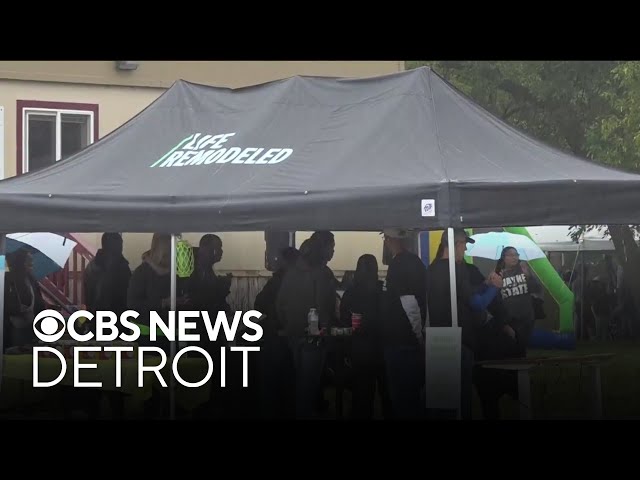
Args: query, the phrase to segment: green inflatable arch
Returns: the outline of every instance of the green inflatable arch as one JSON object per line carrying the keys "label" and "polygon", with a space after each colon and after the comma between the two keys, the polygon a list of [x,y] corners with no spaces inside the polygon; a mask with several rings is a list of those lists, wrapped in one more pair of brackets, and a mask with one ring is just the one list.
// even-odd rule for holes
{"label": "green inflatable arch", "polygon": [[[557,303],[559,307],[559,329],[561,333],[570,333],[574,331],[574,296],[572,292],[566,285],[547,258],[544,258],[532,260],[528,262],[530,266],[550,294]],[[504,227],[504,230],[510,233],[524,235],[533,240],[526,228],[522,227]]]}

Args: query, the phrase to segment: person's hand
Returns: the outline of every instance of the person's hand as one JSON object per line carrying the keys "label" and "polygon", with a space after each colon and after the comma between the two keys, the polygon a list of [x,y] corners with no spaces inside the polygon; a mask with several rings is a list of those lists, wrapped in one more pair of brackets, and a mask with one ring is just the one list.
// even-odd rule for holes
{"label": "person's hand", "polygon": [[488,283],[493,286],[497,288],[502,288],[503,284],[503,280],[502,276],[494,272],[491,272],[488,278]]}
{"label": "person's hand", "polygon": [[510,325],[505,325],[503,328],[503,332],[510,337],[510,338],[515,339],[516,335],[515,331],[513,329]]}
{"label": "person's hand", "polygon": [[521,268],[524,274],[526,275],[530,275],[530,271],[529,267],[527,263],[522,262],[521,264]]}

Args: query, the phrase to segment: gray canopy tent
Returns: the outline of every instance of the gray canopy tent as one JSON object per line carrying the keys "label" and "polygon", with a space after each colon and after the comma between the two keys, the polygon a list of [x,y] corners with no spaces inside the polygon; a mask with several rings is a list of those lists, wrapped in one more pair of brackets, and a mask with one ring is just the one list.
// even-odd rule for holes
{"label": "gray canopy tent", "polygon": [[[365,230],[391,227],[440,228],[454,226],[538,225],[629,222],[640,215],[636,207],[640,177],[594,164],[551,148],[515,130],[475,104],[427,67],[385,76],[361,79],[296,77],[236,90],[177,82],[146,109],[118,129],[77,154],[46,169],[0,182],[0,215],[3,231],[137,232],[221,230]],[[426,213],[422,200],[432,200]]]}
{"label": "gray canopy tent", "polygon": [[[375,231],[388,227],[427,229],[449,228],[462,226],[541,225],[596,223],[639,223],[640,176],[601,166],[554,149],[515,130],[473,102],[427,67],[379,77],[352,79],[296,77],[240,89],[219,88],[178,81],[146,109],[112,133],[73,156],[45,169],[0,182],[0,231],[139,232],[200,232],[204,231],[317,230]],[[457,324],[454,267],[451,259],[452,311]]]}

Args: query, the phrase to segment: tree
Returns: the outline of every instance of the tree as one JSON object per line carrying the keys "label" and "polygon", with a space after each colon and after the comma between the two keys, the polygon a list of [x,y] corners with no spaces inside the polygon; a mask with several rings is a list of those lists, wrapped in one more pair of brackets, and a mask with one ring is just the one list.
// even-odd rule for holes
{"label": "tree", "polygon": [[[587,133],[589,152],[593,158],[616,167],[638,172],[640,168],[640,62],[622,62],[613,69],[609,87],[602,95],[612,107]],[[623,283],[628,286],[629,292],[634,300],[637,310],[640,311],[640,250],[637,243],[639,226],[618,226],[610,225],[608,231],[615,246],[618,259],[624,269]]]}
{"label": "tree", "polygon": [[505,121],[541,140],[576,155],[586,157],[589,152],[587,137],[599,120],[613,113],[613,107],[607,93],[611,88],[612,72],[620,63],[611,61],[597,62],[535,61],[527,62],[438,61],[434,62],[409,62],[407,66],[411,68],[428,64],[437,72],[484,107]]}
{"label": "tree", "polygon": [[607,115],[603,115],[589,130],[587,134],[590,155],[597,160],[616,167],[628,169],[634,171],[640,171],[640,62],[622,62],[613,69],[609,87],[601,96],[612,106]]}
{"label": "tree", "polygon": [[[528,62],[508,61],[485,62],[481,61],[421,61],[407,63],[408,68],[428,65],[486,109],[510,124],[551,145],[576,155],[612,165],[640,171],[640,62],[594,61],[532,61]],[[629,254],[636,255],[639,249],[634,241],[635,228],[627,226],[608,226],[605,233],[610,235],[615,246],[618,259],[625,266]],[[574,226],[572,233],[575,239],[583,232],[600,226]]]}

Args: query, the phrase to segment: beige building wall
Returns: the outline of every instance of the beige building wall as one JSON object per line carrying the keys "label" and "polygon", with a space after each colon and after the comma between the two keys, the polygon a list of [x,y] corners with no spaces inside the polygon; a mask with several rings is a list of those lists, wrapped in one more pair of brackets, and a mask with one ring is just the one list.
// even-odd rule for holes
{"label": "beige building wall", "polygon": [[193,82],[234,88],[256,84],[297,75],[309,75],[339,77],[364,77],[386,74],[404,70],[404,61],[140,61],[136,70],[124,71],[116,69],[114,61],[0,61],[0,78],[9,79],[72,83],[167,88],[179,78]]}
{"label": "beige building wall", "polygon": [[[178,78],[200,83],[235,88],[298,75],[313,75],[343,77],[362,77],[388,74],[404,70],[404,61],[325,62],[306,61],[296,62],[166,62],[140,62],[137,70],[124,72],[115,69],[115,62],[106,61],[84,62],[52,61],[32,62],[0,61],[0,105],[4,110],[4,177],[16,175],[17,134],[16,129],[16,101],[21,100],[99,104],[99,138],[103,137],[129,120],[161,95]],[[221,233],[225,254],[217,270],[231,271],[240,276],[258,274],[264,267],[264,237],[262,232]],[[336,237],[336,250],[334,259],[330,265],[339,275],[343,270],[354,269],[358,256],[364,253],[371,253],[377,256],[381,267],[382,242],[378,233],[337,232]],[[141,255],[150,246],[150,234],[125,234],[125,254],[134,269],[140,262]],[[100,233],[79,235],[95,249],[99,246]],[[202,234],[185,234],[186,239],[196,245]],[[309,235],[301,232],[296,236],[298,245]]]}
{"label": "beige building wall", "polygon": [[128,121],[160,96],[165,90],[157,88],[119,87],[107,86],[68,84],[10,80],[0,79],[0,106],[4,107],[5,118],[4,137],[5,178],[16,175],[17,135],[17,100],[33,100],[55,102],[65,102],[99,104],[99,137],[101,138]]}
{"label": "beige building wall", "polygon": [[[222,272],[232,272],[238,276],[271,275],[264,268],[265,245],[263,232],[241,232],[227,233],[211,232],[219,235],[222,239],[224,255],[221,262],[216,265],[216,270]],[[334,257],[329,265],[339,276],[346,270],[354,270],[359,256],[366,253],[374,254],[378,258],[379,266],[382,271],[382,238],[379,233],[371,232],[335,232],[336,245]],[[125,234],[125,253],[132,267],[139,265],[142,254],[150,247],[151,236],[147,234]],[[184,233],[182,237],[188,241],[196,247],[203,233]],[[311,232],[296,232],[296,246],[299,247],[302,242],[310,236]],[[99,242],[99,235],[93,235],[93,242]]]}

